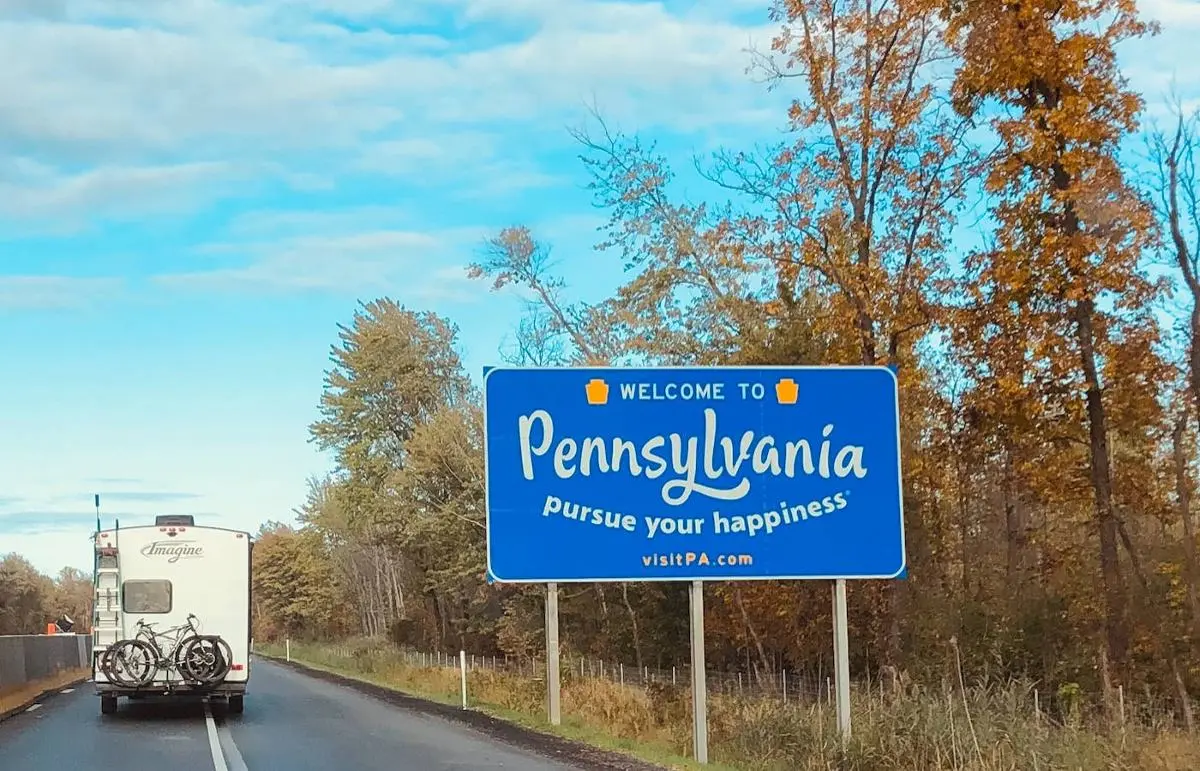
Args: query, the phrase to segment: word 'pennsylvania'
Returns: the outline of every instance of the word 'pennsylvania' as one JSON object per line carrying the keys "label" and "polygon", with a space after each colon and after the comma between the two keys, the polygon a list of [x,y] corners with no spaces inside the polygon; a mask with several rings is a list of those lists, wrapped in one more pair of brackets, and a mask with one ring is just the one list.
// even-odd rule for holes
{"label": "word 'pennsylvania'", "polygon": [[[748,494],[751,484],[747,475],[738,476],[744,463],[749,460],[754,475],[796,477],[798,458],[805,475],[817,474],[824,478],[866,477],[867,469],[863,463],[863,447],[854,445],[841,446],[830,465],[832,424],[825,425],[816,462],[809,441],[804,439],[783,441],[781,450],[775,437],[769,434],[757,438],[753,431],[745,430],[736,446],[733,438],[718,435],[716,410],[707,407],[704,411],[704,433],[702,438],[672,433],[668,436],[655,435],[638,445],[620,437],[589,436],[579,441],[568,436],[555,441],[553,418],[547,410],[540,409],[517,419],[523,473],[526,480],[535,479],[533,458],[544,456],[554,447],[552,467],[557,478],[567,479],[575,475],[590,476],[594,470],[603,473],[627,471],[630,475],[656,479],[671,470],[676,477],[662,485],[662,498],[669,505],[682,505],[695,492],[718,500],[739,500]],[[702,473],[705,480],[715,482],[726,476],[735,481],[724,488],[698,482],[696,477]],[[542,432],[536,444],[532,441],[535,426]],[[670,463],[659,452],[669,446]],[[718,444],[723,457],[718,467]]]}

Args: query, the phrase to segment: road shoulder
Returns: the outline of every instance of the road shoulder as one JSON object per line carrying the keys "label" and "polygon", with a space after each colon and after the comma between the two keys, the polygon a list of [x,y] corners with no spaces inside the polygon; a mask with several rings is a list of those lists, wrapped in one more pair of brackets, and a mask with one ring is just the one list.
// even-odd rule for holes
{"label": "road shoulder", "polygon": [[91,673],[85,669],[66,670],[53,677],[47,678],[35,683],[30,683],[10,689],[0,689],[0,723],[24,712],[36,703],[40,703],[55,696],[66,688],[73,688],[89,681]]}
{"label": "road shoulder", "polygon": [[255,656],[313,678],[336,684],[375,698],[395,707],[422,714],[441,718],[477,731],[491,739],[555,760],[598,771],[665,771],[665,767],[651,764],[632,757],[515,724],[474,709],[466,709],[425,699],[391,688],[311,666],[255,653]]}

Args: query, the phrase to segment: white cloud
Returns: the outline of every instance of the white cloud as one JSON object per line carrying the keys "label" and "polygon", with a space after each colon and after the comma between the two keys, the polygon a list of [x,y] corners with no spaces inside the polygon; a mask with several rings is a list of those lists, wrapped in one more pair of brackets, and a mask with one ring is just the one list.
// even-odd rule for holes
{"label": "white cloud", "polygon": [[380,204],[339,210],[334,209],[312,210],[303,209],[285,210],[257,210],[238,215],[232,222],[229,229],[232,236],[243,239],[294,237],[298,235],[345,235],[366,231],[375,231],[414,226],[410,212],[404,207]]}
{"label": "white cloud", "polygon": [[[12,156],[53,169],[71,169],[43,185],[24,178],[6,189],[9,213],[48,217],[89,207],[94,200],[159,201],[167,175],[177,174],[174,190],[193,189],[215,196],[204,173],[180,179],[182,170],[198,171],[217,161],[288,176],[293,187],[329,187],[337,169],[429,181],[436,174],[477,198],[560,182],[535,164],[535,142],[568,142],[561,128],[582,118],[584,104],[596,97],[613,119],[680,129],[780,120],[780,112],[762,109],[768,97],[744,75],[745,48],[754,37],[762,44],[775,31],[770,27],[747,28],[718,18],[708,9],[673,15],[658,3],[569,0],[271,0],[254,4],[217,0],[0,0],[0,45],[6,64],[0,71],[0,144]],[[104,184],[121,186],[125,196],[97,196],[84,189]],[[167,210],[198,203],[180,192]]]}
{"label": "white cloud", "polygon": [[73,307],[106,297],[110,297],[124,291],[124,283],[121,279],[102,277],[78,277],[43,275],[30,276],[12,275],[0,275],[0,310],[53,309]]}
{"label": "white cloud", "polygon": [[[373,62],[336,66],[337,46],[307,46],[278,40],[286,26],[267,36],[236,24],[195,24],[174,32],[156,28],[108,28],[77,23],[0,23],[0,44],[9,63],[0,74],[0,139],[21,151],[75,153],[83,159],[191,148],[194,140],[212,141],[233,136],[293,146],[330,146],[403,121],[453,120],[476,123],[495,118],[535,120],[546,111],[573,109],[594,90],[657,97],[644,106],[666,121],[694,112],[698,91],[713,86],[732,87],[740,82],[748,31],[726,23],[682,21],[651,4],[567,2],[532,2],[542,16],[542,28],[525,41],[437,57],[397,49]],[[185,4],[179,12],[214,19],[239,12],[232,6],[211,2]],[[727,102],[708,116],[715,121],[729,120],[740,108]],[[176,4],[157,2],[150,9],[175,8]]]}
{"label": "white cloud", "polygon": [[68,3],[68,0],[0,0],[0,19],[7,18],[61,18],[65,16]]}
{"label": "white cloud", "polygon": [[400,110],[382,100],[370,101],[378,92],[377,76],[363,68],[324,66],[295,46],[258,38],[189,36],[147,29],[114,29],[64,24],[0,24],[0,45],[9,64],[0,72],[0,140],[13,152],[60,161],[105,162],[161,157],[230,156],[247,140],[257,154],[265,141],[277,150],[350,143],[363,132],[378,130],[403,117]]}
{"label": "white cloud", "polygon": [[1200,4],[1193,0],[1140,0],[1138,5],[1139,11],[1144,18],[1157,20],[1163,24],[1168,25],[1174,30],[1187,26],[1200,28]]}
{"label": "white cloud", "polygon": [[541,170],[526,146],[505,147],[496,135],[480,131],[446,132],[436,138],[418,136],[382,141],[365,147],[352,167],[361,171],[404,180],[408,186],[449,188],[451,197],[462,199],[486,198],[533,188],[547,187],[567,183],[564,177]]}
{"label": "white cloud", "polygon": [[1200,81],[1200,60],[1190,54],[1193,39],[1200,28],[1200,4],[1192,0],[1141,0],[1138,5],[1142,20],[1158,22],[1161,26],[1160,34],[1124,42],[1119,50],[1120,63],[1133,88],[1142,94],[1146,102],[1144,120],[1150,122],[1167,117],[1173,103],[1177,98],[1182,101],[1186,109],[1195,109],[1200,95],[1195,84]]}
{"label": "white cloud", "polygon": [[483,236],[482,230],[465,229],[433,233],[399,230],[382,230],[331,235],[304,235],[278,240],[210,245],[204,249],[208,254],[240,256],[239,265],[184,273],[160,275],[155,280],[159,285],[180,289],[263,291],[315,290],[352,293],[363,291],[394,289],[414,298],[461,297],[456,289],[462,269],[452,265],[458,250]]}
{"label": "white cloud", "polygon": [[[30,179],[7,180],[8,212],[49,218],[105,200],[111,212],[118,201],[161,202],[165,176],[219,162],[286,178],[295,188],[330,188],[339,172],[376,175],[411,185],[445,184],[477,198],[503,196],[517,189],[563,183],[538,165],[535,155],[543,146],[569,143],[561,128],[583,118],[585,103],[595,100],[611,120],[639,130],[659,129],[721,137],[771,134],[783,125],[787,91],[769,95],[745,73],[750,45],[764,49],[778,28],[766,20],[767,0],[682,3],[582,0],[268,0],[253,4],[217,0],[0,0],[0,46],[7,66],[0,68],[0,145],[19,159],[64,171],[40,186]],[[1137,45],[1128,65],[1136,83],[1155,103],[1171,71],[1185,84],[1200,72],[1179,53],[1200,21],[1200,4],[1179,0],[1143,0],[1143,13],[1168,27],[1161,40]],[[203,174],[178,179],[159,211],[196,205],[224,192]],[[97,167],[125,192],[119,197],[85,193],[104,179]]]}
{"label": "white cloud", "polygon": [[0,220],[53,219],[58,231],[80,228],[92,218],[139,218],[145,215],[187,210],[195,206],[199,186],[205,183],[207,195],[238,190],[235,184],[249,177],[250,170],[225,163],[194,163],[157,167],[102,167],[72,175],[60,174],[38,164],[16,161],[11,166],[8,174],[0,167]]}

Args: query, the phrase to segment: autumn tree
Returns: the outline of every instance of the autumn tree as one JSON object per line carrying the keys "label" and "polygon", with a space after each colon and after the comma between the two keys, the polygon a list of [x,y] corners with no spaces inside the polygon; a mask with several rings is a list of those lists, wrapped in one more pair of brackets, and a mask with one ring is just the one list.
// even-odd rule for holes
{"label": "autumn tree", "polygon": [[468,385],[454,342],[458,330],[444,319],[430,312],[414,312],[385,298],[361,305],[350,326],[339,326],[340,345],[331,350],[332,369],[326,374],[325,389],[321,398],[321,419],[311,426],[312,436],[322,449],[332,449],[343,469],[364,469],[373,464],[403,466],[406,444],[418,426],[442,405],[461,403]]}
{"label": "autumn tree", "polygon": [[[618,251],[630,277],[613,298],[593,303],[567,302],[565,282],[551,270],[549,247],[523,226],[508,227],[487,241],[480,259],[472,266],[472,276],[490,279],[494,290],[516,283],[537,298],[518,329],[517,362],[545,364],[610,364],[635,361],[678,364],[731,363],[776,339],[797,340],[809,327],[800,302],[795,303],[792,325],[775,328],[764,319],[771,286],[768,274],[756,269],[725,247],[714,225],[722,219],[703,205],[674,201],[668,191],[673,177],[664,158],[636,139],[612,132],[597,112],[595,134],[581,128],[572,132],[583,148],[596,204],[611,211],[600,250]],[[593,637],[619,640],[640,667],[650,656],[648,644],[655,636],[679,639],[680,625],[652,629],[646,620],[659,608],[687,602],[681,587],[595,584],[562,605],[564,628],[594,629]],[[529,597],[513,601],[509,629],[514,640],[523,638],[516,628],[536,623],[539,608]]]}
{"label": "autumn tree", "polygon": [[1094,500],[1093,521],[1098,534],[1108,658],[1119,667],[1127,662],[1130,644],[1129,599],[1118,550],[1124,533],[1114,497],[1109,407],[1106,403],[1105,361],[1155,335],[1151,311],[1156,287],[1140,271],[1143,250],[1152,243],[1152,213],[1126,182],[1117,157],[1120,141],[1135,129],[1142,100],[1127,87],[1116,66],[1115,47],[1124,40],[1145,34],[1147,26],[1137,18],[1133,0],[1026,0],[1001,3],[988,0],[964,0],[950,15],[947,35],[962,59],[954,84],[954,105],[962,115],[987,119],[999,139],[1002,152],[989,169],[986,184],[997,225],[994,247],[971,255],[972,279],[1001,314],[1017,307],[1026,349],[1014,354],[1044,372],[1044,379],[1060,385],[1056,406],[1087,428],[1088,476]]}
{"label": "autumn tree", "polygon": [[329,562],[329,556],[316,530],[295,530],[289,526],[274,521],[263,524],[254,538],[252,588],[254,633],[257,638],[268,640],[280,637],[327,637],[345,632],[345,592]]}
{"label": "autumn tree", "polygon": [[38,571],[28,560],[15,553],[11,553],[0,559],[0,635],[13,634],[39,634],[44,632],[46,623],[54,620],[63,611],[49,607],[54,593],[53,580]]}
{"label": "autumn tree", "polygon": [[74,623],[72,631],[78,633],[88,633],[91,629],[91,612],[94,600],[94,588],[91,576],[76,568],[63,567],[53,579],[53,590],[48,600],[49,608],[54,614],[54,620],[65,613]]}
{"label": "autumn tree", "polygon": [[[941,39],[934,5],[913,0],[889,3],[870,0],[785,0],[774,5],[773,16],[783,27],[771,46],[775,54],[759,56],[758,67],[773,88],[796,88],[788,114],[789,140],[761,152],[720,152],[706,175],[737,195],[740,203],[716,228],[728,252],[771,270],[775,295],[771,308],[790,308],[808,298],[819,297],[817,314],[829,344],[821,363],[889,364],[899,367],[905,392],[919,377],[916,348],[935,320],[937,281],[944,280],[946,239],[979,153],[964,140],[970,123],[950,110],[941,71],[951,55]],[[895,584],[879,585],[883,627],[879,632],[886,659],[897,664],[900,654],[899,611]]]}
{"label": "autumn tree", "polygon": [[338,490],[338,502],[349,529],[373,564],[372,595],[381,605],[371,616],[377,632],[404,612],[403,578],[417,569],[402,549],[408,512],[397,506],[390,484],[394,475],[405,468],[409,455],[408,444],[420,427],[442,408],[461,406],[468,397],[469,383],[455,347],[456,328],[437,314],[411,311],[385,298],[361,305],[350,326],[341,326],[321,402],[321,418],[310,427],[314,441],[323,449],[332,450],[344,475]]}

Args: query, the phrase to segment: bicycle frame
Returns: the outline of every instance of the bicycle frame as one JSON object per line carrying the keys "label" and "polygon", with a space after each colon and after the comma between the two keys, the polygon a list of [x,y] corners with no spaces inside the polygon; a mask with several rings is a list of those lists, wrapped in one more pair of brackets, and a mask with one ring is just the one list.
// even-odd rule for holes
{"label": "bicycle frame", "polygon": [[[195,623],[195,617],[189,613],[187,621],[183,624],[168,628],[162,632],[156,632],[153,628],[153,624],[146,624],[142,618],[138,620],[134,639],[142,640],[152,647],[166,670],[172,671],[177,668],[175,658],[179,652],[181,643],[188,638],[188,631],[193,635],[199,635],[199,630]],[[159,640],[163,638],[167,638],[170,643],[169,651],[165,651]]]}

